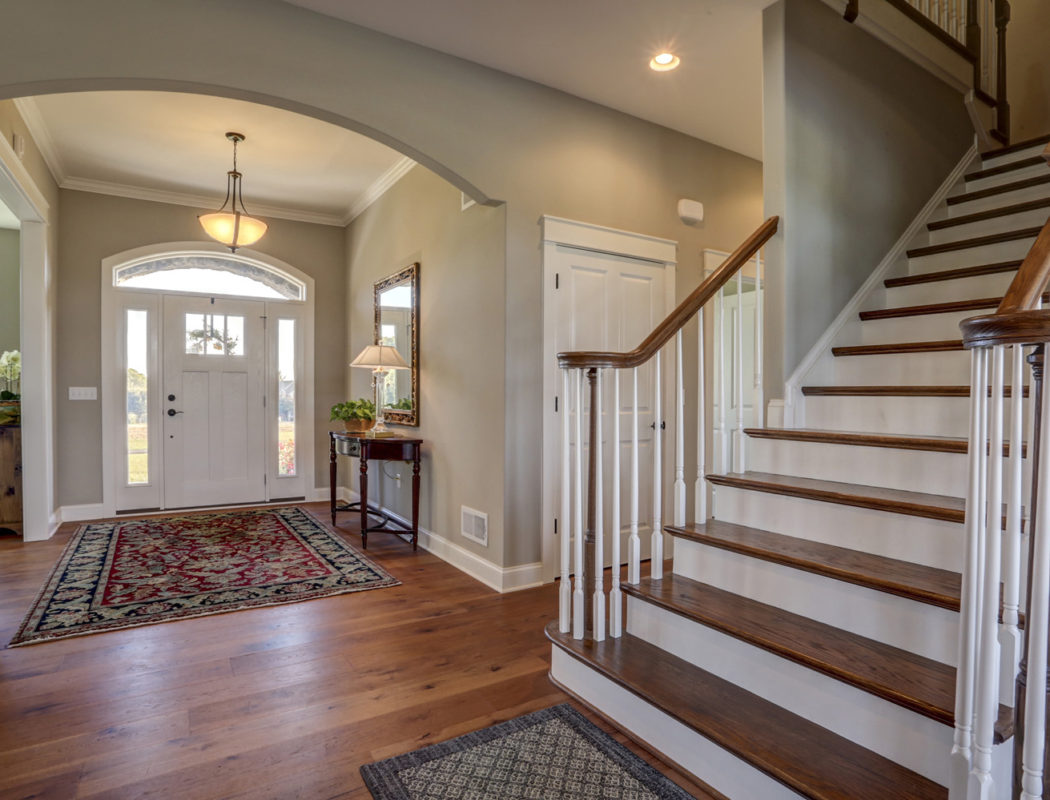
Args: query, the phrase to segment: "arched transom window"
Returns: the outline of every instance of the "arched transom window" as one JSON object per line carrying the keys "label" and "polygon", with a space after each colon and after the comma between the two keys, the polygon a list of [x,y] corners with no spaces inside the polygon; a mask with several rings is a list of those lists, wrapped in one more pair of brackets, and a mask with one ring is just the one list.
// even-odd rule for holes
{"label": "arched transom window", "polygon": [[155,290],[198,294],[225,295],[280,300],[306,300],[306,288],[302,282],[262,262],[240,255],[203,252],[184,252],[173,254],[155,255],[124,264],[114,270],[113,285],[118,288]]}

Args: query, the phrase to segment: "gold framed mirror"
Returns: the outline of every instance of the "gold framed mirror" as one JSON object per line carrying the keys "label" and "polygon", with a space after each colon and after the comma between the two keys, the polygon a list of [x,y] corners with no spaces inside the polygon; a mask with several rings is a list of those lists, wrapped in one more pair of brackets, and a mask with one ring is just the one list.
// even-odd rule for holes
{"label": "gold framed mirror", "polygon": [[386,421],[393,424],[419,426],[419,263],[417,262],[374,284],[375,343],[394,346],[411,369],[391,370],[386,373],[379,395]]}

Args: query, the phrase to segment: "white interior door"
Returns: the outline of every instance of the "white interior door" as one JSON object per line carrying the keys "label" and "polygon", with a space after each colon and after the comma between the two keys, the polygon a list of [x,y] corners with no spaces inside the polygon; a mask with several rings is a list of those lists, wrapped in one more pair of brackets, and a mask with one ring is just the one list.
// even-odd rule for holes
{"label": "white interior door", "polygon": [[[557,351],[593,350],[622,351],[636,347],[669,312],[665,264],[560,246],[557,250]],[[612,414],[620,415],[620,515],[621,563],[626,563],[626,540],[630,533],[630,480],[633,377],[631,371],[607,371],[604,378],[602,419],[604,476],[605,563],[610,566],[611,532],[608,528],[614,495],[611,484],[612,434]],[[652,526],[652,478],[654,433],[657,422],[653,403],[655,371],[651,362],[638,368],[639,428],[639,530],[643,559],[648,559]],[[587,434],[589,414],[588,384],[584,378],[583,428],[584,442],[583,464],[587,464],[589,445]],[[613,376],[620,381],[620,408],[613,408]],[[559,533],[572,536],[571,523],[558,525]],[[558,483],[554,497],[554,509],[560,508],[560,487]],[[668,374],[669,365],[664,366],[664,375]]]}
{"label": "white interior door", "polygon": [[163,438],[164,468],[164,505],[168,508],[257,502],[265,500],[264,369],[266,351],[264,337],[264,305],[261,301],[227,300],[169,295],[164,297]]}
{"label": "white interior door", "polygon": [[[716,354],[720,348],[724,364],[724,381],[719,381],[719,371],[715,372],[716,387],[714,417],[716,421],[714,445],[718,460],[717,469],[721,472],[732,472],[730,454],[732,449],[731,432],[738,416],[737,382],[739,370],[742,385],[744,427],[754,426],[755,417],[754,401],[755,389],[755,322],[757,293],[753,279],[744,277],[742,294],[737,294],[737,280],[731,281],[725,288],[720,302],[716,304],[715,324],[716,332]],[[725,411],[726,427],[720,424],[722,407]]]}

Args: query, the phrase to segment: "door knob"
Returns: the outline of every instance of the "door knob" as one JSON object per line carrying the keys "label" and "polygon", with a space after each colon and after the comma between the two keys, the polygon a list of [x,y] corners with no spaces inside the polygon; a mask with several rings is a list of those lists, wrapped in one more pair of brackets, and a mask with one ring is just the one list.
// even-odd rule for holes
{"label": "door knob", "polygon": [[175,415],[183,413],[182,411],[178,411],[170,407],[167,411],[167,415],[170,417],[174,417]]}

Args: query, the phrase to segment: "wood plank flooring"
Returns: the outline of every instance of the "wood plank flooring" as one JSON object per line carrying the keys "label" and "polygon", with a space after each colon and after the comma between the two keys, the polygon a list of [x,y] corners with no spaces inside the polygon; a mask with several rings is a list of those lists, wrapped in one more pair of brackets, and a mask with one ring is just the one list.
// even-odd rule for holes
{"label": "wood plank flooring", "polygon": [[[0,798],[169,798],[212,800],[216,798],[369,798],[359,775],[359,765],[437,742],[570,699],[548,681],[550,643],[544,637],[544,625],[557,615],[556,585],[500,595],[421,549],[418,553],[394,537],[372,536],[367,554],[404,582],[402,586],[0,650]],[[0,537],[0,647],[8,642],[76,527],[66,524],[51,541],[27,544],[13,537]],[[701,800],[719,800],[578,705],[590,718]],[[341,514],[338,528],[359,549],[355,515]],[[307,504],[303,506],[324,522],[327,504]]]}

